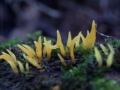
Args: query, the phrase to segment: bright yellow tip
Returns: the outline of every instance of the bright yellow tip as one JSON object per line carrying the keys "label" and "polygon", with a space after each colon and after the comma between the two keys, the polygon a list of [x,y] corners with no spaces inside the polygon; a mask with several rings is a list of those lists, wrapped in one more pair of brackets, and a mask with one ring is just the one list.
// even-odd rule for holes
{"label": "bright yellow tip", "polygon": [[88,48],[92,48],[93,47],[96,40],[96,25],[94,20],[93,19],[91,30],[90,34],[88,30],[87,32],[87,35],[85,39],[83,35],[81,36],[83,43],[83,48],[86,48],[84,49]]}
{"label": "bright yellow tip", "polygon": [[66,56],[65,50],[62,42],[60,33],[57,29],[57,45],[60,49],[62,55],[65,56]]}
{"label": "bright yellow tip", "polygon": [[110,52],[114,54],[115,52],[113,47],[109,44],[107,44],[110,50]]}
{"label": "bright yellow tip", "polygon": [[71,42],[72,41],[71,32],[69,30],[68,36],[67,45],[66,43],[66,48],[70,48]]}
{"label": "bright yellow tip", "polygon": [[25,53],[29,56],[31,57],[35,57],[35,53],[34,55],[30,50],[31,49],[26,48],[23,46],[18,44],[17,46]]}
{"label": "bright yellow tip", "polygon": [[25,66],[26,68],[26,70],[29,74],[29,63],[27,62]]}
{"label": "bright yellow tip", "polygon": [[78,37],[78,39],[75,43],[75,47],[78,47],[79,46],[80,38],[82,34],[82,32],[79,32]]}
{"label": "bright yellow tip", "polygon": [[25,70],[23,64],[19,61],[17,61],[18,65],[20,69],[21,73],[25,73]]}
{"label": "bright yellow tip", "polygon": [[4,54],[0,56],[2,56],[2,59],[7,60],[11,60],[15,63],[16,63],[12,57],[8,54],[4,52],[1,53]]}
{"label": "bright yellow tip", "polygon": [[61,37],[59,30],[57,30],[57,43],[58,47],[60,42],[61,43],[62,42]]}
{"label": "bright yellow tip", "polygon": [[48,43],[48,42],[44,36],[44,38],[45,50],[46,50],[48,61],[50,59],[51,55],[51,51],[52,51],[49,44]]}
{"label": "bright yellow tip", "polygon": [[61,62],[64,66],[67,66],[67,64],[61,55],[58,53],[58,56]]}
{"label": "bright yellow tip", "polygon": [[10,65],[14,73],[18,74],[19,73],[17,67],[17,66],[14,62],[10,60],[6,60]]}
{"label": "bright yellow tip", "polygon": [[107,67],[108,68],[112,65],[114,57],[114,52],[115,54],[114,49],[110,44],[107,44],[110,50],[110,54],[108,56],[106,61]]}
{"label": "bright yellow tip", "polygon": [[[96,25],[94,20],[93,19],[92,26],[90,34],[90,38],[88,39],[90,39],[90,43],[91,47],[93,47],[96,40]],[[88,36],[89,36],[89,35],[88,34]]]}
{"label": "bright yellow tip", "polygon": [[12,57],[16,64],[17,64],[16,59],[16,55],[15,57],[14,53],[11,52],[11,51],[7,49],[7,51],[11,57]]}
{"label": "bright yellow tip", "polygon": [[16,63],[14,59],[8,54],[4,52],[1,53],[4,55],[0,55],[0,59],[3,59],[7,61],[5,62],[8,62],[12,69],[14,73],[18,74],[17,64]]}
{"label": "bright yellow tip", "polygon": [[36,49],[36,53],[38,58],[38,63],[41,63],[42,59],[42,44],[41,35],[38,39],[38,42],[34,41]]}
{"label": "bright yellow tip", "polygon": [[29,53],[30,52],[35,56],[36,53],[35,52],[30,46],[23,44],[22,44],[28,51],[29,49]]}
{"label": "bright yellow tip", "polygon": [[29,62],[30,63],[37,68],[39,69],[43,68],[38,64],[38,62],[36,58],[29,57],[31,56],[26,56],[26,57]]}
{"label": "bright yellow tip", "polygon": [[76,60],[75,62],[74,50],[74,47],[75,43],[78,39],[80,37],[77,36],[72,40],[70,48],[70,53],[71,59],[73,64],[75,64]]}
{"label": "bright yellow tip", "polygon": [[98,63],[98,67],[102,67],[102,57],[97,47],[94,47],[95,55],[96,59]]}
{"label": "bright yellow tip", "polygon": [[100,46],[105,55],[108,55],[108,52],[106,48],[103,44],[100,44]]}

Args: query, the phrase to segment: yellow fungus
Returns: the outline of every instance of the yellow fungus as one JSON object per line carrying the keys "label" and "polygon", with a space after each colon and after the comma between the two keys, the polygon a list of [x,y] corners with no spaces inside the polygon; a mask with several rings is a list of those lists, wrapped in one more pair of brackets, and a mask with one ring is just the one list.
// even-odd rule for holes
{"label": "yellow fungus", "polygon": [[14,73],[18,74],[19,73],[17,67],[17,66],[14,62],[10,60],[6,60],[10,65]]}
{"label": "yellow fungus", "polygon": [[71,59],[73,64],[75,64],[75,60],[74,53],[74,47],[75,43],[78,39],[80,37],[77,36],[72,40],[70,48],[70,53]]}
{"label": "yellow fungus", "polygon": [[66,56],[65,50],[62,42],[60,33],[57,29],[57,45],[60,49],[62,55],[65,56]]}
{"label": "yellow fungus", "polygon": [[12,57],[16,64],[17,64],[16,59],[16,55],[15,57],[14,53],[11,52],[11,51],[7,49],[7,51],[11,57]]}
{"label": "yellow fungus", "polygon": [[2,51],[3,55],[0,55],[0,59],[4,59],[7,63],[8,62],[12,69],[14,73],[18,74],[18,71],[16,63],[13,59],[13,57],[12,57],[8,54],[4,52],[3,53]]}
{"label": "yellow fungus", "polygon": [[79,46],[80,38],[82,33],[80,31],[78,35],[77,34],[78,38],[78,39],[75,43],[75,47],[78,47]]}
{"label": "yellow fungus", "polygon": [[58,47],[60,42],[61,43],[62,42],[61,37],[59,30],[57,30],[57,43]]}
{"label": "yellow fungus", "polygon": [[16,65],[16,62],[13,57],[12,57],[8,54],[4,52],[2,52],[3,56],[2,54],[3,57],[2,58],[6,60],[12,60]]}
{"label": "yellow fungus", "polygon": [[106,61],[107,67],[108,69],[112,64],[114,56],[114,48],[109,44],[107,44],[110,50],[110,54],[108,56]]}
{"label": "yellow fungus", "polygon": [[66,56],[65,50],[62,42],[61,44],[60,42],[59,46],[61,53],[63,56]]}
{"label": "yellow fungus", "polygon": [[26,57],[29,62],[30,63],[37,68],[40,69],[42,68],[38,63],[36,58],[33,58],[29,56],[26,56]]}
{"label": "yellow fungus", "polygon": [[[46,46],[45,46],[44,46],[43,51],[43,56],[44,58],[47,53],[46,48]],[[54,49],[54,46],[51,45],[51,40],[48,41],[46,40],[48,43],[51,49]],[[43,44],[45,45],[45,40],[44,38],[44,43]]]}
{"label": "yellow fungus", "polygon": [[81,33],[81,37],[83,42],[83,48],[86,48],[84,49],[88,48],[92,48],[93,47],[96,40],[96,28],[95,21],[93,19],[91,30],[90,34],[88,30],[87,33],[86,39]]}
{"label": "yellow fungus", "polygon": [[98,63],[98,67],[102,67],[102,57],[97,47],[94,47],[95,55],[96,59]]}
{"label": "yellow fungus", "polygon": [[38,63],[41,63],[42,59],[42,44],[41,35],[38,39],[38,42],[34,41],[36,49],[36,53],[38,58]]}
{"label": "yellow fungus", "polygon": [[35,56],[36,53],[35,52],[30,46],[23,44],[22,44],[28,51],[29,49],[29,53],[30,52]]}
{"label": "yellow fungus", "polygon": [[71,32],[69,30],[68,36],[67,45],[66,43],[66,48],[70,48],[71,42],[72,41]]}
{"label": "yellow fungus", "polygon": [[[42,57],[45,57],[47,54],[47,58],[50,59],[51,55],[52,49],[56,49],[59,48],[61,54],[57,54],[60,59],[61,63],[65,66],[67,66],[67,64],[63,58],[62,56],[66,57],[66,54],[63,43],[62,44],[62,39],[59,31],[57,29],[57,40],[55,45],[52,45],[52,43],[50,39],[48,42],[44,36],[44,47],[43,47],[42,46],[42,43],[41,36],[39,37],[37,41],[34,41],[35,47],[36,50],[33,49],[29,46],[24,44],[20,45],[20,44],[17,45],[27,56],[24,57],[28,60],[26,61],[28,61],[25,66],[26,68],[26,72],[24,67],[23,65],[20,61],[16,60],[16,56],[9,50],[6,51],[10,54],[8,54],[4,52],[3,51],[1,56],[0,54],[0,59],[3,59],[7,61],[8,62],[15,73],[18,73],[17,64],[19,67],[21,72],[24,73],[29,72],[29,63],[31,63],[31,64],[39,69],[43,68],[38,64],[42,62]],[[75,64],[76,63],[74,53],[74,48],[78,47],[80,42],[80,39],[82,39],[83,48],[87,49],[88,48],[92,48],[94,45],[96,38],[96,29],[95,20],[94,22],[93,20],[91,29],[90,33],[87,29],[87,34],[85,38],[81,32],[72,40],[71,33],[70,31],[68,34],[68,39],[66,44],[66,48],[70,48],[70,55],[72,62],[72,64]],[[106,63],[107,63],[107,67],[110,67],[112,63],[113,60],[114,50],[111,46],[112,45],[108,45],[108,46],[110,50],[110,54],[108,56]],[[95,56],[98,63],[98,66],[101,67],[102,65],[102,58],[100,53],[98,49],[97,48],[97,47],[94,48],[95,52]],[[105,54],[108,54],[105,52],[107,52],[106,48],[101,44],[100,46]],[[42,49],[43,48],[43,51],[42,50]]]}
{"label": "yellow fungus", "polygon": [[100,46],[105,55],[108,55],[108,52],[106,48],[103,44],[100,44]]}
{"label": "yellow fungus", "polygon": [[91,36],[87,39],[89,39],[90,48],[93,47],[96,40],[96,25],[94,20],[93,19],[91,30],[90,34],[87,36]]}
{"label": "yellow fungus", "polygon": [[20,69],[21,73],[25,73],[25,70],[23,64],[19,61],[17,61],[18,65]]}
{"label": "yellow fungus", "polygon": [[36,56],[27,49],[21,45],[18,44],[17,46],[25,53],[29,56],[32,57]]}
{"label": "yellow fungus", "polygon": [[29,63],[27,61],[25,65],[26,67],[26,71],[29,72]]}
{"label": "yellow fungus", "polygon": [[51,51],[52,51],[49,44],[48,43],[45,37],[44,38],[45,50],[46,50],[48,61],[50,59],[51,55]]}
{"label": "yellow fungus", "polygon": [[61,62],[64,66],[67,66],[67,64],[61,55],[58,53],[58,56]]}
{"label": "yellow fungus", "polygon": [[88,37],[90,33],[89,34],[89,30],[87,30],[87,37]]}

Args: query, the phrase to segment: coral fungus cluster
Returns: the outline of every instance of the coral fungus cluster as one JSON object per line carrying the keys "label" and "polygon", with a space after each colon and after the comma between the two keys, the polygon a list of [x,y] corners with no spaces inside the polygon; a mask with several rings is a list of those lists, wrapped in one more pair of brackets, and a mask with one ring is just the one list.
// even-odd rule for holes
{"label": "coral fungus cluster", "polygon": [[[42,69],[41,62],[42,62],[44,57],[45,57],[49,60],[50,60],[52,51],[54,49],[60,49],[60,53],[55,54],[59,57],[59,58],[61,62],[64,66],[67,66],[67,64],[64,59],[63,57],[66,57],[66,53],[67,49],[69,51],[69,55],[71,59],[71,63],[74,64],[76,63],[74,52],[74,49],[80,45],[78,44],[82,44],[82,46],[84,49],[93,48],[96,40],[96,25],[94,20],[92,23],[91,32],[87,31],[87,35],[88,36],[84,37],[81,31],[77,36],[72,39],[71,34],[71,32],[68,33],[68,39],[65,47],[63,44],[62,39],[59,31],[57,29],[57,40],[55,45],[52,45],[52,44],[51,40],[47,40],[45,36],[42,41],[42,37],[40,36],[37,41],[34,41],[35,49],[35,50],[31,47],[25,44],[20,45],[19,43],[17,46],[24,54],[25,59],[28,61],[25,63],[27,64],[23,66],[22,62],[19,61],[21,60],[17,60],[16,55],[15,57],[14,53],[7,49],[7,52],[9,53],[4,52],[3,51],[1,56],[0,54],[0,59],[3,59],[7,61],[10,65],[14,73],[18,73],[18,65],[19,67],[21,72],[24,73],[28,73],[29,71],[29,63],[36,67],[36,68],[41,69]],[[108,44],[108,46],[110,50],[110,54],[108,54],[108,52],[105,47],[101,44],[100,46],[102,49],[105,55],[109,56],[108,57],[106,63],[107,61],[107,67],[110,67],[112,63],[114,52],[114,50],[111,45]],[[97,47],[94,48],[95,52],[95,56],[98,63],[98,66],[102,66],[102,57]],[[24,66],[27,68],[25,70]],[[43,44],[42,42],[43,40]]]}

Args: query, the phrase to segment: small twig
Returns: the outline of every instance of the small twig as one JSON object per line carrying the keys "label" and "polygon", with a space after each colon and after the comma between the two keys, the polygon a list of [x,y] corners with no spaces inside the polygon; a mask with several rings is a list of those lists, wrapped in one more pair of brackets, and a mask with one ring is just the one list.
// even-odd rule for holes
{"label": "small twig", "polygon": [[97,31],[98,34],[104,37],[109,38],[114,38],[114,37],[106,35]]}

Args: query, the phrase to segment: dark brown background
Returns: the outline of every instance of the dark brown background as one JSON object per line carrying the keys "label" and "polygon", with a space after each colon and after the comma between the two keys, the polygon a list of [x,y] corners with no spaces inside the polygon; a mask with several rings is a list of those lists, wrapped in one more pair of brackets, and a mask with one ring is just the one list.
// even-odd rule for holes
{"label": "dark brown background", "polygon": [[[0,3],[0,29],[0,43],[9,39],[11,39],[17,37],[23,40],[24,40],[27,33],[31,33],[37,30],[42,30],[44,35],[49,37],[56,38],[56,30],[60,30],[61,34],[63,38],[63,41],[66,41],[68,31],[71,31],[73,37],[77,35],[81,30],[85,36],[87,32],[85,31],[90,30],[91,26],[92,20],[95,20],[97,24],[97,29],[98,31],[107,35],[113,36],[117,38],[120,38],[120,0],[1,0]],[[97,35],[97,41],[101,42],[103,39],[101,36]]]}

